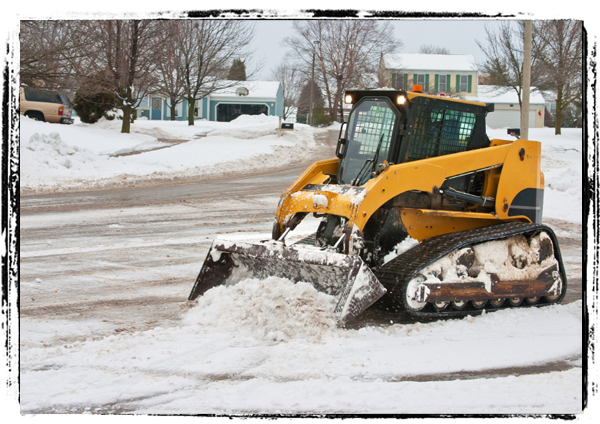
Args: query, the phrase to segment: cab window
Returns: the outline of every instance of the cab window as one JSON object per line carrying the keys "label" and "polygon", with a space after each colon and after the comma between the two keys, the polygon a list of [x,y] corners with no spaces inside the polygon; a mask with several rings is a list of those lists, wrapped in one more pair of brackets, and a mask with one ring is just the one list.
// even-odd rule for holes
{"label": "cab window", "polygon": [[408,154],[409,161],[433,157],[465,151],[472,136],[476,121],[476,113],[455,110],[424,104],[414,105],[417,109],[415,116],[414,132],[411,138]]}

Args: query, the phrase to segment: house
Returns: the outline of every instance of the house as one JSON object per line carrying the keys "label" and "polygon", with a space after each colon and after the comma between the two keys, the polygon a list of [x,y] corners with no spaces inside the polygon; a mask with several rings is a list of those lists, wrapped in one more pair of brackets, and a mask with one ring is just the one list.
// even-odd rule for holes
{"label": "house", "polygon": [[386,54],[381,56],[379,68],[379,73],[383,79],[382,84],[386,86],[399,89],[412,90],[413,85],[421,85],[424,93],[450,95],[463,97],[467,99],[477,96],[478,84],[478,72],[473,55],[411,54]]}
{"label": "house", "polygon": [[[264,114],[270,116],[283,116],[283,96],[280,83],[273,81],[241,81],[234,86],[218,90],[196,101],[194,112],[194,119],[205,119],[211,121],[228,122],[243,114],[250,115],[257,115]],[[138,116],[144,116],[150,120],[171,120],[171,111],[166,98],[159,95],[145,97],[137,108]],[[176,106],[176,120],[188,120],[188,104],[186,100]]]}
{"label": "house", "polygon": [[[485,103],[494,103],[496,109],[487,115],[486,122],[487,126],[494,129],[501,128],[520,128],[520,106],[518,97],[516,92],[511,89],[507,91],[507,87],[501,87],[489,85],[480,85],[478,91],[478,96],[475,100]],[[536,91],[532,90],[530,94],[529,119],[529,128],[544,128],[545,106],[545,100],[542,94]]]}
{"label": "house", "polygon": [[[488,126],[492,128],[511,128],[520,126],[520,107],[517,94],[500,87],[479,84],[486,81],[486,75],[479,75],[473,55],[406,54],[388,54],[381,56],[379,72],[386,86],[398,89],[412,90],[414,84],[421,85],[424,93],[441,94],[487,103],[495,103],[495,111],[488,114],[486,121]],[[530,96],[529,127],[534,128],[540,128],[544,126],[545,109],[545,101],[542,95],[533,91]]]}

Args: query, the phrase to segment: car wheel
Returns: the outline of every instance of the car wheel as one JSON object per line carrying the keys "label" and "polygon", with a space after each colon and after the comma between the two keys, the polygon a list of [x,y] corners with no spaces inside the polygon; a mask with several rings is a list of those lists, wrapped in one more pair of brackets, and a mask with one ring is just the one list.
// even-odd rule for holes
{"label": "car wheel", "polygon": [[38,121],[45,122],[45,120],[43,115],[41,112],[31,111],[27,111],[29,112],[25,112],[25,116],[29,117],[31,119]]}

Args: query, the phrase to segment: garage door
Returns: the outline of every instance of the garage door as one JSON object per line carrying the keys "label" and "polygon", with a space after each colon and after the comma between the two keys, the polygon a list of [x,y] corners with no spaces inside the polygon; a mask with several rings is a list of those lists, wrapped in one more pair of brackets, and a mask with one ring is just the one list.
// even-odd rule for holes
{"label": "garage door", "polygon": [[230,122],[238,117],[243,114],[248,115],[258,115],[263,114],[268,115],[268,107],[263,104],[219,104],[217,107],[217,121],[224,122]]}
{"label": "garage door", "polygon": [[[497,110],[488,114],[486,118],[486,125],[493,129],[502,128],[520,128],[520,109],[515,109],[513,110]],[[530,110],[529,117],[529,128],[536,128],[536,110]]]}

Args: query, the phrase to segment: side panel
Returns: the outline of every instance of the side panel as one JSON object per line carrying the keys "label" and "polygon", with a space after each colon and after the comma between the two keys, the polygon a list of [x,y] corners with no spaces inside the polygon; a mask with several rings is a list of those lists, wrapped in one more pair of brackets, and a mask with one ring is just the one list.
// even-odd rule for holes
{"label": "side panel", "polygon": [[527,140],[516,140],[511,146],[501,172],[496,197],[496,213],[499,219],[506,219],[510,217],[523,216],[535,223],[541,221],[543,192],[543,177],[540,170],[541,160],[541,143]]}
{"label": "side panel", "polygon": [[[468,212],[415,209],[402,208],[400,216],[403,224],[410,237],[421,242],[434,236],[477,228],[505,223],[505,220],[500,220],[492,214]],[[523,217],[510,218],[511,221],[524,222],[528,222]]]}
{"label": "side panel", "polygon": [[518,193],[511,204],[508,211],[508,216],[514,216],[523,215],[528,217],[533,223],[542,223],[543,203],[544,190],[536,188],[526,188]]}

